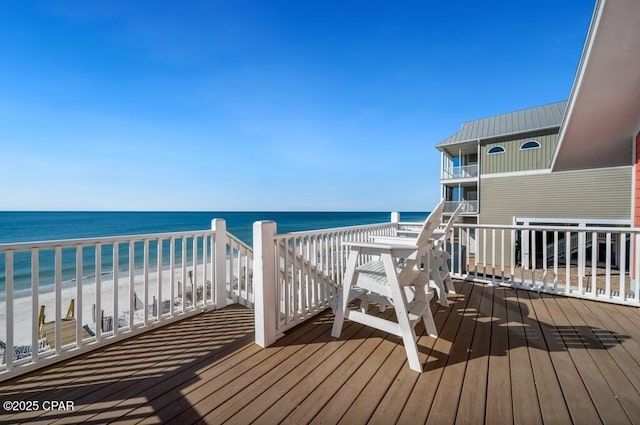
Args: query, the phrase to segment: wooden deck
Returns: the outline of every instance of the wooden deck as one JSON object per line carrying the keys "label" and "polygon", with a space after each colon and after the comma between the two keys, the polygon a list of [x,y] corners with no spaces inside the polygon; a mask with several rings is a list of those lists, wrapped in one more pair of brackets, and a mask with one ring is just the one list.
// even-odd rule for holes
{"label": "wooden deck", "polygon": [[347,321],[340,339],[330,337],[332,318],[330,311],[290,331],[273,346],[263,350],[253,343],[253,312],[238,305],[200,315],[6,383],[1,386],[2,401],[13,400],[73,401],[74,411],[40,411],[11,414],[0,410],[0,422],[79,423],[103,424],[112,421],[132,423],[278,423],[475,424],[640,424],[640,311],[631,308],[456,281],[459,295],[450,295],[451,308],[433,307],[440,338],[420,337],[419,345],[426,372],[419,374],[410,370],[399,338]]}
{"label": "wooden deck", "polygon": [[[72,343],[75,343],[76,339],[76,319],[63,319],[61,323],[61,336],[62,346]],[[55,322],[49,322],[42,325],[42,335],[46,338],[49,345],[52,349],[55,348]],[[86,338],[90,337],[89,333],[84,328],[82,331],[82,337]]]}

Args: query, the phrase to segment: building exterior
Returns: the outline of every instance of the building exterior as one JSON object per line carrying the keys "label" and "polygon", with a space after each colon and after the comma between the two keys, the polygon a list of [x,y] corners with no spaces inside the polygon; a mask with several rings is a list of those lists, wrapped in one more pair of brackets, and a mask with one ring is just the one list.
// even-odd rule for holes
{"label": "building exterior", "polygon": [[[464,206],[462,223],[497,225],[629,226],[640,227],[640,41],[636,21],[640,15],[640,2],[629,0],[599,0],[596,5],[578,69],[568,101],[559,102],[464,123],[458,131],[435,146],[441,153],[441,195],[447,202],[446,212],[452,212],[462,202]],[[517,261],[529,263],[528,251],[541,257],[541,251],[549,247],[528,245],[530,235],[523,232],[515,244],[528,247]],[[481,255],[482,247],[474,230],[469,228],[470,240],[467,248],[472,254]],[[611,248],[615,266],[618,261],[619,240],[611,240]],[[580,243],[591,245],[596,241],[586,240]],[[636,248],[633,242],[627,256]],[[511,260],[507,249],[506,262]]]}
{"label": "building exterior", "polygon": [[[576,76],[574,82],[551,165],[552,173],[584,172],[593,169],[607,171],[625,170],[626,181],[617,182],[619,186],[610,186],[611,191],[617,190],[628,194],[628,201],[623,205],[628,207],[627,217],[631,227],[640,228],[640,34],[637,23],[640,18],[640,2],[633,0],[599,0],[596,5]],[[630,272],[635,281],[636,297],[639,290],[638,285],[640,234],[630,241],[630,251],[636,259],[635,268]],[[624,209],[616,210],[612,209],[611,214],[624,213]]]}
{"label": "building exterior", "polygon": [[482,224],[515,224],[525,219],[555,220],[559,223],[570,221],[605,224],[630,224],[631,166],[627,165],[560,171],[552,171],[551,167],[567,103],[563,101],[464,123],[460,130],[438,144],[442,159],[441,185],[442,195],[447,202],[447,212],[451,212],[462,202],[465,206],[463,211],[464,221]]}
{"label": "building exterior", "polygon": [[[630,225],[631,199],[631,165],[623,165],[612,167],[562,171],[552,171],[551,166],[567,105],[567,101],[563,101],[464,123],[460,130],[438,144],[442,159],[441,185],[442,195],[446,201],[446,212],[452,212],[459,204],[463,204],[462,222],[473,224],[510,225],[515,224],[594,225]],[[469,252],[475,254],[480,248],[474,231],[470,230]],[[528,235],[524,234],[520,244],[528,244]],[[539,246],[537,250],[539,254],[543,248]]]}
{"label": "building exterior", "polygon": [[576,76],[574,82],[551,165],[552,173],[558,173],[594,169],[609,170],[624,169],[627,180],[620,183],[628,193],[628,208],[627,217],[634,227],[640,227],[640,31],[637,23],[640,18],[640,2],[633,0],[599,0],[596,5]]}

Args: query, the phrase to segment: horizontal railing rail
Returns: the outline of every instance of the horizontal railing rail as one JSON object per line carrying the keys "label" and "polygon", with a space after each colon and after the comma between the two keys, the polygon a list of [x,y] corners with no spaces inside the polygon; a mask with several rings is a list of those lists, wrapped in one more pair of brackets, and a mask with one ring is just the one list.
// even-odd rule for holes
{"label": "horizontal railing rail", "polygon": [[252,308],[254,301],[253,278],[253,248],[231,234],[227,232],[227,241],[229,252],[229,267],[227,268],[228,296],[236,302]]}
{"label": "horizontal railing rail", "polygon": [[624,227],[512,225],[490,225],[456,224],[446,248],[450,256],[450,269],[454,277],[481,282],[506,285],[543,292],[636,306],[640,306],[638,286],[640,269],[640,229]]}
{"label": "horizontal railing rail", "polygon": [[478,164],[470,164],[472,165],[458,166],[454,167],[443,170],[443,179],[451,179],[470,178],[474,178],[478,176]]}
{"label": "horizontal railing rail", "polygon": [[461,212],[461,214],[477,214],[479,210],[479,202],[476,200],[463,200],[459,201],[445,201],[443,213],[447,214],[451,214],[456,211],[459,205],[463,205]]}
{"label": "horizontal railing rail", "polygon": [[256,261],[256,302],[255,306],[256,318],[256,341],[259,345],[267,346],[275,342],[278,335],[327,308],[337,295],[337,289],[342,283],[348,252],[345,243],[352,241],[368,241],[372,236],[387,235],[395,235],[398,223],[388,223],[282,234],[276,234],[277,226],[275,222],[259,222],[254,224],[254,245]]}
{"label": "horizontal railing rail", "polygon": [[253,254],[251,248],[227,232],[224,220],[214,219],[210,230],[34,242],[6,243],[0,246],[0,381],[32,369],[91,350],[112,342],[203,311],[224,306],[229,298],[247,305],[253,303]]}

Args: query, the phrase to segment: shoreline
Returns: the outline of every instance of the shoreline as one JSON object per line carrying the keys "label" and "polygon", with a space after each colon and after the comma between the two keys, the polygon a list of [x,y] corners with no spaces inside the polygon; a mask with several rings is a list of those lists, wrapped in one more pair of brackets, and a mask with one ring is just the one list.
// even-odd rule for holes
{"label": "shoreline", "polygon": [[[28,288],[14,289],[13,294],[13,300],[24,297],[30,297],[32,292],[32,288],[30,285]],[[45,294],[55,292],[55,283],[47,283],[39,286],[39,294]],[[61,286],[63,290],[71,287],[75,288],[76,286],[77,279],[73,278],[74,279],[68,279],[61,282]],[[96,275],[94,274],[83,276],[82,277],[83,284],[90,281],[91,279],[95,279]],[[2,290],[0,293],[0,302],[6,301],[6,290]],[[101,276],[113,275],[113,271],[101,272]],[[119,273],[126,271],[122,269]]]}

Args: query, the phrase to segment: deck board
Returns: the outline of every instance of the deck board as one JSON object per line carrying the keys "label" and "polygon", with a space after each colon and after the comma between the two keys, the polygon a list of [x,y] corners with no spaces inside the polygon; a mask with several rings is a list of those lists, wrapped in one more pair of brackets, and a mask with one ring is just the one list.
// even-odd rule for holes
{"label": "deck board", "polygon": [[455,336],[454,342],[449,354],[440,382],[439,387],[449,388],[448,394],[442,391],[436,391],[429,415],[426,423],[435,425],[440,424],[453,424],[455,419],[469,354],[470,341],[472,341],[477,322],[477,316],[481,301],[482,294],[484,290],[484,286],[473,286],[460,326]]}
{"label": "deck board", "polygon": [[581,335],[580,330],[571,325],[564,313],[558,299],[543,295],[544,302],[551,314],[556,327],[560,330],[560,334],[587,390],[600,418],[605,423],[631,424],[629,419],[607,381],[589,354],[587,345]]}
{"label": "deck board", "polygon": [[[61,338],[62,346],[76,342],[76,320],[74,319],[63,319],[61,322]],[[53,349],[55,348],[55,322],[42,323],[42,331],[50,347]],[[83,339],[91,337],[86,329],[82,328],[81,334]]]}
{"label": "deck board", "polygon": [[[426,336],[422,325],[417,326],[419,354],[426,372],[419,374],[409,369],[401,339],[346,320],[341,338],[330,337],[333,315],[328,311],[289,331],[272,346],[264,350],[253,343],[253,312],[239,305],[201,314],[1,384],[2,400],[70,400],[75,402],[75,411],[29,412],[14,414],[0,410],[0,423],[152,423],[187,423],[269,424],[340,423],[350,424],[427,423],[487,424],[492,423],[597,424],[640,423],[640,333],[637,309],[505,288],[455,281],[458,294],[449,294],[450,308],[432,304],[439,339]],[[386,310],[382,317],[393,317],[393,310]]]}
{"label": "deck board", "polygon": [[553,320],[544,300],[539,296],[532,293],[528,293],[534,307],[538,322],[541,328],[545,344],[550,357],[553,368],[559,382],[567,409],[573,423],[578,424],[601,424],[602,422],[576,367],[558,330],[553,324]]}
{"label": "deck board", "polygon": [[459,403],[457,407],[456,424],[476,424],[483,423],[485,415],[487,376],[489,364],[488,362],[491,338],[491,330],[494,288],[488,285],[484,290],[476,321],[476,328],[470,350]]}
{"label": "deck board", "polygon": [[507,309],[507,323],[509,343],[509,354],[513,415],[514,423],[528,425],[542,425],[542,420],[531,360],[528,350],[526,334],[529,330],[522,317],[529,314],[529,311],[523,312],[522,304],[518,300],[515,289],[505,289]]}
{"label": "deck board", "polygon": [[415,386],[399,418],[399,422],[408,424],[425,423],[427,419],[448,359],[448,355],[451,349],[463,317],[460,313],[465,311],[473,285],[463,285],[460,289],[455,302],[450,304],[449,309],[456,309],[458,314],[449,315],[441,333],[428,356],[427,362],[423,373],[419,375]]}
{"label": "deck board", "polygon": [[[303,403],[311,404],[305,399],[311,394],[316,394],[315,404],[325,403],[330,395],[319,389],[327,380],[331,373],[341,368],[346,372],[349,367],[357,364],[356,357],[350,357],[374,333],[373,329],[357,326],[347,326],[351,322],[346,322],[341,337],[329,345],[330,355],[323,363],[323,367],[317,367],[308,375],[294,385],[288,385],[283,381],[277,391],[281,397],[256,418],[256,423],[267,423],[282,421],[296,409],[308,415],[312,413],[312,409],[299,409]],[[237,419],[247,418],[253,412],[242,412]],[[307,421],[313,418],[312,414]]]}
{"label": "deck board", "polygon": [[526,341],[532,369],[542,421],[547,424],[571,424],[571,417],[564,399],[559,380],[553,368],[552,360],[545,343],[542,327],[537,315],[536,305],[529,296],[535,293],[518,291],[518,301],[521,305]]}
{"label": "deck board", "polygon": [[577,329],[582,340],[587,348],[587,352],[613,392],[632,423],[636,424],[640,424],[640,403],[637,402],[640,395],[629,379],[627,374],[624,371],[623,363],[626,358],[614,358],[615,353],[615,349],[607,350],[603,344],[594,332],[594,326],[590,326],[578,313],[576,308],[578,303],[567,303],[565,299],[558,299],[556,301],[563,311],[567,319],[572,326]]}
{"label": "deck board", "polygon": [[377,340],[377,345],[374,350],[363,357],[364,361],[358,368],[339,389],[323,408],[318,413],[311,422],[312,424],[333,423],[331,424],[339,423],[343,417],[345,412],[352,406],[367,384],[373,377],[392,351],[400,342],[400,338],[379,332],[372,339]]}
{"label": "deck board", "polygon": [[[309,423],[341,387],[344,383],[355,371],[362,362],[380,343],[380,337],[383,333],[369,329],[362,328],[353,339],[343,343],[332,359],[331,365],[336,367],[330,369],[328,375],[315,376],[313,382],[319,383],[317,387],[310,388],[312,392],[305,394],[294,394],[290,391],[283,400],[289,402],[289,406],[296,408],[282,411],[284,417],[283,423]],[[267,411],[257,423],[271,423],[273,412]],[[299,400],[299,396],[303,400],[293,406],[291,400]]]}
{"label": "deck board", "polygon": [[[382,399],[375,407],[375,410],[368,421],[373,424],[383,424],[396,423],[415,385],[419,374],[410,370],[407,364],[406,354],[402,345],[400,352],[396,348],[390,357],[397,358],[400,364],[395,366],[400,368],[387,388]],[[439,334],[442,333],[443,326],[452,310],[436,304],[432,307],[436,328]],[[420,323],[416,328],[416,332],[418,336],[418,346],[423,347],[427,350],[431,350],[437,339],[428,336]],[[427,359],[427,356],[422,357],[422,353],[420,353],[421,358]]]}
{"label": "deck board", "polygon": [[630,339],[622,334],[626,332],[608,312],[606,309],[602,309],[600,305],[596,305],[580,303],[575,306],[586,319],[600,328],[602,333],[607,333],[608,348],[615,351],[617,358],[626,357],[623,368],[628,375],[633,378],[634,386],[640,390],[637,383],[640,383],[640,343],[634,339]]}
{"label": "deck board", "polygon": [[513,411],[511,387],[510,372],[508,329],[506,325],[507,319],[505,292],[502,288],[495,288],[491,329],[491,344],[489,358],[489,367],[486,400],[486,409],[485,424],[513,424]]}
{"label": "deck board", "polygon": [[[248,423],[254,420],[283,396],[288,389],[305,380],[308,375],[331,357],[334,352],[338,350],[341,344],[331,344],[332,339],[326,337],[328,333],[324,332],[313,341],[312,345],[306,347],[313,346],[314,351],[308,352],[300,351],[295,354],[295,358],[288,359],[283,363],[271,365],[276,374],[271,371],[254,381],[248,389],[252,394],[256,394],[255,398],[247,400],[244,394],[240,394],[227,402],[225,406],[210,413],[207,419],[218,421],[223,421],[227,420],[231,423]],[[343,336],[348,339],[357,331],[362,329],[348,323]],[[250,408],[242,408],[250,402]],[[282,373],[290,370],[290,373]]]}

